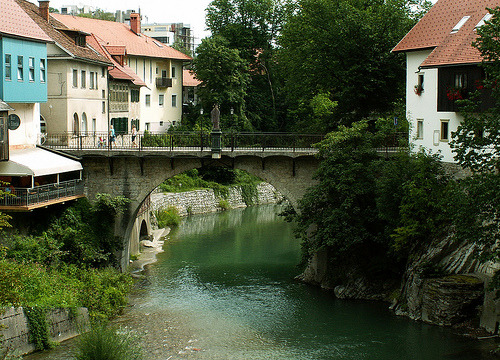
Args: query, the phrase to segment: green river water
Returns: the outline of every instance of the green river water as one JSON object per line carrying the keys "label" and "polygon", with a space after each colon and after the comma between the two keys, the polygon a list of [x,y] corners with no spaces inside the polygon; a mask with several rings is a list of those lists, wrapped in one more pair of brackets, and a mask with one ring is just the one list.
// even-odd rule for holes
{"label": "green river water", "polygon": [[[147,279],[133,299],[134,304],[118,322],[143,337],[148,359],[184,359],[241,360],[288,359],[292,360],[349,359],[423,359],[427,360],[440,359],[488,359],[488,351],[494,345],[491,340],[474,340],[454,333],[449,329],[424,324],[393,315],[385,303],[337,300],[331,293],[294,281],[293,277],[301,271],[296,266],[300,259],[300,246],[292,233],[292,226],[277,216],[279,208],[275,206],[261,206],[211,215],[195,216],[184,219],[179,229],[171,233],[164,246],[165,252],[158,254],[158,262],[147,268]],[[65,359],[72,346],[65,345],[44,357],[37,356],[32,359]]]}

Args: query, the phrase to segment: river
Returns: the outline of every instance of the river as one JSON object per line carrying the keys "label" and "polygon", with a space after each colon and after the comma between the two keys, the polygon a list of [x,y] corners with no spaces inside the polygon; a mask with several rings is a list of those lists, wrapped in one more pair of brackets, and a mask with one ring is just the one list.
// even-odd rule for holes
{"label": "river", "polygon": [[[148,359],[206,359],[217,360],[284,359],[288,360],[359,359],[381,360],[400,359],[430,360],[437,359],[471,360],[488,359],[487,352],[493,345],[490,340],[479,341],[455,334],[449,329],[424,324],[393,315],[385,303],[338,300],[331,293],[294,281],[293,277],[300,271],[296,266],[300,259],[300,245],[292,233],[292,226],[277,216],[278,206],[261,206],[215,214],[195,216],[184,219],[179,229],[171,233],[164,246],[165,252],[158,254],[158,262],[146,268],[146,279],[131,299],[132,304],[117,322],[123,327],[135,332],[141,337]],[[70,341],[47,357],[36,356],[29,359],[66,359],[72,346]]]}

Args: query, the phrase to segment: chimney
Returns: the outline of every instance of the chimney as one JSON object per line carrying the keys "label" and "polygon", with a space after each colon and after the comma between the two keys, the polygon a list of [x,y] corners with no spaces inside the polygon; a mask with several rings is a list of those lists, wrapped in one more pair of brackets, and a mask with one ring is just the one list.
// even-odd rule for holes
{"label": "chimney", "polygon": [[39,10],[40,16],[48,22],[49,20],[49,0],[39,0]]}
{"label": "chimney", "polygon": [[130,16],[130,25],[131,29],[135,34],[139,34],[141,31],[141,25],[140,14],[136,13],[131,13]]}

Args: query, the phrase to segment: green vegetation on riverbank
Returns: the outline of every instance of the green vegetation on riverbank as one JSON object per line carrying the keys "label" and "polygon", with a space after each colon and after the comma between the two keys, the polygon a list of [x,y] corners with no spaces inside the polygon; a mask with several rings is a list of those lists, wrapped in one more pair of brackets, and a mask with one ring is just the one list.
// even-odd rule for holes
{"label": "green vegetation on riverbank", "polygon": [[214,168],[200,169],[194,169],[175,176],[167,180],[159,186],[163,192],[181,192],[204,189],[213,189],[216,195],[224,199],[228,196],[230,187],[240,186],[242,190],[242,195],[244,200],[247,205],[252,205],[256,199],[257,193],[257,186],[262,180],[242,170],[236,169],[231,169],[219,167]]}
{"label": "green vegetation on riverbank", "polygon": [[[28,218],[22,214],[13,214],[11,222],[14,227],[8,231],[3,230],[0,243],[0,307],[17,306],[38,309],[87,307],[93,321],[107,320],[119,314],[126,304],[126,297],[132,286],[131,275],[118,271],[115,253],[121,246],[121,240],[113,234],[115,217],[128,201],[121,197],[113,198],[108,195],[100,194],[93,203],[85,199],[81,199],[69,207],[53,207],[50,212],[46,210]],[[49,346],[45,342],[42,347]]]}

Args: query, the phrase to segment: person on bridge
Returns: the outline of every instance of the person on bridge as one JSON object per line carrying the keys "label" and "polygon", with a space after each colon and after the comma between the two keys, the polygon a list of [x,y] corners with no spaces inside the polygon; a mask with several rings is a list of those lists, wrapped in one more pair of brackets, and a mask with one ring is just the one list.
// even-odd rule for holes
{"label": "person on bridge", "polygon": [[132,126],[131,137],[132,143],[132,147],[136,147],[137,146],[136,141],[137,134],[137,130],[135,125]]}
{"label": "person on bridge", "polygon": [[110,140],[109,145],[111,149],[112,147],[112,146],[115,141],[115,131],[113,125],[110,125],[110,129],[109,134]]}

